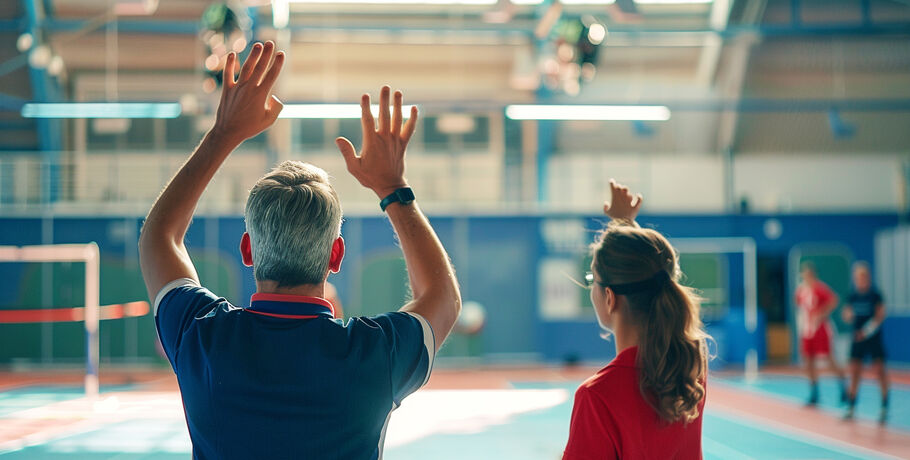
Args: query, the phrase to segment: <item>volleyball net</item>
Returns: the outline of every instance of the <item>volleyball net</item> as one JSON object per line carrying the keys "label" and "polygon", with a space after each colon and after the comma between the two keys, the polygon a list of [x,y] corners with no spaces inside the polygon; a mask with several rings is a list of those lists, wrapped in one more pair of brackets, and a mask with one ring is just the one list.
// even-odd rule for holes
{"label": "volleyball net", "polygon": [[[73,307],[7,308],[0,309],[0,327],[8,327],[29,323],[42,323],[46,324],[76,322],[81,322],[84,328],[85,346],[85,373],[84,384],[86,397],[96,398],[99,390],[100,343],[99,338],[100,321],[104,320],[143,316],[149,313],[149,304],[144,301],[129,302],[124,304],[100,305],[100,251],[96,243],[25,246],[0,246],[0,263],[75,263],[84,265],[82,306]],[[55,283],[41,283],[40,289],[60,289],[65,287]],[[3,334],[13,339],[16,334]],[[73,285],[65,288],[73,289]]]}

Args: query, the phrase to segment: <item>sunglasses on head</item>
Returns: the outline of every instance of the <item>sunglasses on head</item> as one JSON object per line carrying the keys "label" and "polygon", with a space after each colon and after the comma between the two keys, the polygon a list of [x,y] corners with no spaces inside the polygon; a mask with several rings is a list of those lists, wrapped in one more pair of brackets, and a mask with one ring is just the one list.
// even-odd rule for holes
{"label": "sunglasses on head", "polygon": [[592,272],[587,272],[585,276],[585,286],[590,289],[595,283],[605,288],[609,287],[616,295],[623,295],[647,291],[653,291],[659,289],[672,282],[669,274],[664,270],[659,270],[651,277],[640,281],[621,284],[616,284],[610,285],[601,281],[597,281]]}
{"label": "sunglasses on head", "polygon": [[586,288],[590,288],[594,286],[595,283],[600,285],[604,287],[607,287],[607,285],[601,282],[596,281],[596,280],[593,273],[591,272],[586,272],[584,280],[586,282],[584,283]]}

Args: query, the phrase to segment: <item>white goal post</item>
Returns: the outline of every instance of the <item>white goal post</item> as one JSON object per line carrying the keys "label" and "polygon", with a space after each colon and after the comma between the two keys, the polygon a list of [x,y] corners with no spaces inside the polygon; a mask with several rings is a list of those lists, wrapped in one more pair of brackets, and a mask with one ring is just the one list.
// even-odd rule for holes
{"label": "white goal post", "polygon": [[99,365],[100,359],[99,346],[100,270],[100,253],[97,244],[93,242],[86,244],[69,244],[25,246],[0,246],[0,262],[70,262],[85,263],[85,278],[84,323],[86,334],[86,361],[85,392],[87,397],[91,399],[97,398],[99,390]]}
{"label": "white goal post", "polygon": [[[747,237],[720,237],[718,238],[671,238],[670,241],[677,251],[682,254],[698,254],[741,253],[743,258],[744,306],[744,321],[746,331],[751,334],[756,331],[758,324],[758,298],[757,285],[758,281],[757,260],[757,249],[755,240]],[[745,356],[745,377],[747,381],[756,381],[758,374],[758,352],[754,347],[750,347]]]}

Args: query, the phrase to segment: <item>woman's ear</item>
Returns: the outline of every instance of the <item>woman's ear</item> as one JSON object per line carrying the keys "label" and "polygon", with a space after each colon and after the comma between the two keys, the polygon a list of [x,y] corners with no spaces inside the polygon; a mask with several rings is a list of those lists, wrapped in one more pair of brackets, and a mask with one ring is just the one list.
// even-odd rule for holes
{"label": "woman's ear", "polygon": [[253,267],[253,261],[250,237],[248,233],[244,232],[241,239],[240,246],[240,250],[243,264],[248,267]]}
{"label": "woman's ear", "polygon": [[607,312],[612,315],[615,311],[618,305],[617,297],[610,287],[604,287],[604,300]]}

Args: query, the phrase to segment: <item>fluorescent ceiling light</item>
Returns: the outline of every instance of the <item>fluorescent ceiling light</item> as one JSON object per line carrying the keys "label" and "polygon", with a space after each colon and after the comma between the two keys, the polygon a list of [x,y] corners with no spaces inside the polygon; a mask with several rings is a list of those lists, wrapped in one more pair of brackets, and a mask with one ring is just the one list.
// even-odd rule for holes
{"label": "fluorescent ceiling light", "polygon": [[88,119],[95,118],[177,118],[181,113],[181,107],[179,103],[26,103],[21,110],[21,115],[26,118],[84,118]]}
{"label": "fluorescent ceiling light", "polygon": [[618,120],[665,121],[670,118],[670,111],[668,107],[664,106],[583,105],[508,105],[506,109],[506,117],[515,120],[598,120],[611,121]]}
{"label": "fluorescent ceiling light", "polygon": [[[714,0],[635,0],[635,3],[640,4],[702,4],[713,3]],[[560,3],[567,5],[606,5],[615,3],[615,0],[561,0]],[[518,5],[538,5],[544,2],[541,0],[511,0],[512,3]]]}
{"label": "fluorescent ceiling light", "polygon": [[[362,112],[359,104],[285,104],[278,118],[331,119],[359,119]],[[404,118],[408,118],[410,114],[411,106],[402,106]],[[371,107],[374,117],[378,117],[379,109],[378,105],[372,105]]]}
{"label": "fluorescent ceiling light", "polygon": [[715,0],[634,0],[639,4],[706,4],[713,3]]}
{"label": "fluorescent ceiling light", "polygon": [[611,4],[615,3],[615,0],[561,0],[560,3],[567,5],[604,5]]}
{"label": "fluorescent ceiling light", "polygon": [[272,3],[273,23],[273,27],[277,29],[283,29],[289,25],[290,9],[288,0],[273,0]]}
{"label": "fluorescent ceiling light", "polygon": [[498,0],[288,0],[292,3],[334,4],[370,4],[393,5],[399,4],[418,5],[494,5],[498,3]]}

